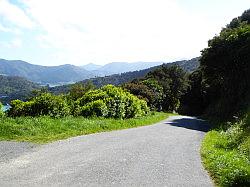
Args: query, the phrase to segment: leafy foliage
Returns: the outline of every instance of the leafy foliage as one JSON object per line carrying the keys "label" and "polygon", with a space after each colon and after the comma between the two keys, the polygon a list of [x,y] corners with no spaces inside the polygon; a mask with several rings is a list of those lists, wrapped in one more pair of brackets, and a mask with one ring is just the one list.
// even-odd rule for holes
{"label": "leafy foliage", "polygon": [[162,107],[163,111],[176,111],[179,107],[180,103],[180,99],[183,94],[187,88],[186,73],[183,69],[178,66],[174,66],[168,67],[164,65],[154,71],[150,72],[147,76],[147,78],[152,78],[154,79],[162,86],[164,95],[163,96],[162,103]]}
{"label": "leafy foliage", "polygon": [[[202,54],[201,63],[201,70],[203,73],[203,87],[208,104],[208,108],[206,112],[210,115],[215,115],[216,113],[223,118],[227,118],[238,112],[239,110],[247,107],[250,102],[246,100],[250,93],[250,81],[249,77],[250,69],[250,25],[243,25],[239,27],[232,29],[224,30],[220,35],[209,42],[209,48],[205,49]],[[230,106],[234,106],[233,108]]]}
{"label": "leafy foliage", "polygon": [[230,23],[231,24],[228,24],[226,28],[232,29],[235,28],[239,27],[243,22],[247,24],[250,24],[250,9],[249,9],[245,11],[244,12],[241,16],[240,16],[236,18],[233,19]]}
{"label": "leafy foliage", "polygon": [[176,111],[180,104],[180,98],[184,93],[187,87],[186,72],[178,66],[172,66],[162,65],[162,66],[148,73],[144,79],[139,80],[135,80],[130,83],[125,84],[123,87],[139,97],[147,101],[151,109],[161,111]]}
{"label": "leafy foliage", "polygon": [[69,92],[69,97],[74,100],[76,100],[82,97],[84,94],[85,93],[90,90],[93,90],[95,87],[92,82],[88,82],[85,84],[81,84],[79,83],[73,84]]}
{"label": "leafy foliage", "polygon": [[3,106],[1,102],[0,103],[0,117],[1,119],[4,115],[5,117],[5,114],[3,110]]}
{"label": "leafy foliage", "polygon": [[24,102],[19,100],[15,100],[11,102],[11,108],[8,112],[9,116],[17,117],[18,116],[37,116],[48,115],[54,117],[59,117],[72,115],[77,116],[91,117],[98,116],[102,117],[119,118],[121,119],[126,118],[130,118],[142,116],[147,114],[149,110],[145,101],[139,99],[135,96],[125,91],[121,88],[116,87],[111,85],[107,85],[99,89],[86,91],[87,88],[81,89],[84,87],[77,88],[78,93],[73,94],[72,92],[67,95],[68,96],[62,95],[57,96],[50,93],[44,92],[40,92],[34,97],[30,101]]}
{"label": "leafy foliage", "polygon": [[30,116],[49,115],[55,117],[65,116],[70,115],[70,108],[67,103],[64,96],[60,95],[61,96],[56,96],[49,93],[42,93],[42,94],[36,97],[35,97],[29,101],[25,102],[18,100],[13,100],[11,103],[11,107],[9,111],[8,110],[8,115],[13,117],[20,116]]}
{"label": "leafy foliage", "polygon": [[135,95],[139,98],[144,99],[152,110],[156,110],[160,111],[162,107],[161,104],[162,104],[163,94],[163,88],[158,83],[155,79],[148,79],[144,80],[140,80],[142,81],[136,80],[135,80],[129,83],[124,84],[123,87],[131,93]]}
{"label": "leafy foliage", "polygon": [[[145,101],[139,99],[133,95],[128,92],[125,91],[121,88],[116,87],[112,85],[108,85],[99,89],[90,91],[84,94],[83,97],[78,100],[79,106],[82,107],[80,113],[85,116],[99,116],[115,118],[130,118],[142,116],[148,113],[148,109],[149,110]],[[92,110],[93,112],[89,111]]]}
{"label": "leafy foliage", "polygon": [[[200,60],[201,64],[199,70],[193,73],[189,76],[190,84],[189,92],[184,97],[183,102],[188,106],[186,112],[189,108],[195,114],[202,114],[212,120],[218,122],[222,126],[209,132],[206,136],[203,142],[201,152],[205,166],[210,172],[219,186],[250,186],[250,180],[250,116],[249,110],[250,98],[250,81],[249,77],[250,71],[250,9],[243,13],[240,17],[233,19],[229,25],[221,31],[220,35],[213,38],[208,44],[208,48],[204,49]],[[198,108],[202,109],[200,113],[198,112]]]}
{"label": "leafy foliage", "polygon": [[97,101],[93,101],[88,103],[82,107],[81,111],[81,115],[85,117],[94,117],[98,116],[99,117],[103,117],[107,116],[108,112],[108,109],[106,105],[103,101],[104,100],[95,100]]}
{"label": "leafy foliage", "polygon": [[186,111],[192,111],[191,114],[204,114],[210,117],[225,120],[232,118],[234,115],[238,116],[248,108],[250,101],[250,81],[249,77],[250,71],[250,33],[249,16],[250,10],[246,10],[239,18],[234,18],[240,23],[236,24],[234,20],[225,28],[221,31],[220,36],[216,36],[208,42],[208,47],[202,51],[202,55],[200,59],[200,65],[199,70],[192,73],[189,78],[190,84],[189,90],[183,103],[184,107],[186,107]]}
{"label": "leafy foliage", "polygon": [[202,72],[199,70],[197,70],[188,76],[188,81],[187,79],[188,86],[186,91],[184,94],[181,98],[181,105],[179,109],[178,108],[178,112],[183,114],[183,113],[187,115],[199,115],[203,114],[204,110],[206,106],[205,99],[203,96],[202,89]]}

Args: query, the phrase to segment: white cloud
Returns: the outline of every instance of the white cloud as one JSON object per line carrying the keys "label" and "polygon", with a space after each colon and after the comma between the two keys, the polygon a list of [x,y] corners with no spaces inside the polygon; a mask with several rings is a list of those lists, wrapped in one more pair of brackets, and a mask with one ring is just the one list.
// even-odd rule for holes
{"label": "white cloud", "polygon": [[113,61],[138,61],[142,60],[149,61],[168,61],[183,58],[190,58],[200,55],[200,50],[207,46],[207,40],[219,32],[222,25],[215,20],[211,20],[199,13],[199,16],[181,8],[178,0],[69,0],[18,0],[25,6],[24,11],[16,6],[12,5],[5,0],[0,0],[0,13],[4,14],[9,20],[20,26],[25,26],[30,28],[36,23],[41,30],[36,38],[42,48],[54,48],[58,51],[50,58],[57,59],[57,63],[85,64],[90,62],[99,63],[107,63]]}
{"label": "white cloud", "polygon": [[20,48],[22,45],[22,40],[18,38],[13,39],[10,43],[10,47],[15,48]]}
{"label": "white cloud", "polygon": [[11,28],[3,26],[0,22],[0,31],[8,33],[12,33],[18,35],[20,35],[22,33],[19,29],[15,28]]}
{"label": "white cloud", "polygon": [[5,19],[13,24],[23,28],[32,28],[33,24],[32,22],[22,9],[21,9],[14,5],[10,3],[6,0],[0,0],[0,15]]}
{"label": "white cloud", "polygon": [[11,39],[10,41],[0,41],[0,46],[4,48],[15,49],[22,47],[23,42],[22,41],[20,38],[13,38],[15,39]]}

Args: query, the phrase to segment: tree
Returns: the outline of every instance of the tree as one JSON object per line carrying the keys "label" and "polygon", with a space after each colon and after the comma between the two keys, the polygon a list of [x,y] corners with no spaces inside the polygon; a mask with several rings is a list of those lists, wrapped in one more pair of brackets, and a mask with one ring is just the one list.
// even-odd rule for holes
{"label": "tree", "polygon": [[156,80],[163,89],[163,94],[162,109],[165,111],[176,111],[178,108],[180,104],[180,99],[181,97],[184,93],[187,88],[187,78],[186,73],[183,69],[178,66],[174,66],[168,67],[166,65],[162,65],[161,67],[149,73],[146,77],[148,80],[148,78],[152,78]]}
{"label": "tree", "polygon": [[208,47],[203,50],[200,60],[200,65],[199,70],[193,73],[189,77],[189,88],[182,100],[182,109],[187,112],[198,115],[201,114],[218,119],[226,120],[247,110],[250,103],[250,78],[249,80],[250,71],[250,9],[243,13],[240,17],[233,19],[227,27],[223,29],[218,36],[216,36],[208,42]]}
{"label": "tree", "polygon": [[88,82],[84,84],[80,83],[77,83],[73,84],[69,92],[69,97],[73,100],[77,100],[77,99],[82,97],[87,91],[92,90],[95,88],[95,87],[92,82],[88,81]]}
{"label": "tree", "polygon": [[188,86],[187,90],[183,96],[181,98],[181,105],[178,111],[179,113],[189,115],[199,115],[203,114],[206,105],[206,101],[202,92],[202,73],[199,69],[195,71],[188,76]]}

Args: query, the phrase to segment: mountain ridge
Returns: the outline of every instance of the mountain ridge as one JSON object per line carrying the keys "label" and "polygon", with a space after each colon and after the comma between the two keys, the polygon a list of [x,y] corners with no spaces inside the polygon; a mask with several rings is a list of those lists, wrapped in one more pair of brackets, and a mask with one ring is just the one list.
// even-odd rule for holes
{"label": "mountain ridge", "polygon": [[[33,82],[38,83],[42,85],[56,86],[60,85],[69,84],[92,78],[92,79],[98,77],[109,76],[115,74],[122,74],[127,72],[131,72],[143,70],[154,67],[155,66],[159,66],[165,62],[145,62],[141,61],[132,63],[126,62],[113,62],[106,64],[102,66],[91,63],[83,66],[78,66],[67,64],[56,66],[43,66],[39,65],[31,64],[25,61],[19,60],[10,60],[0,59],[0,75],[15,76],[23,77]],[[185,60],[179,61],[173,63],[185,63]]]}
{"label": "mountain ridge", "polygon": [[[115,74],[102,77],[97,77],[83,80],[78,82],[78,83],[85,84],[88,82],[92,82],[96,87],[100,87],[109,84],[115,85],[117,86],[127,82],[129,82],[135,79],[143,78],[146,74],[161,66],[155,66],[149,68],[137,71],[132,71],[124,73],[119,74]],[[187,60],[177,61],[170,63],[166,63],[163,65],[170,66],[177,65],[181,67],[184,71],[191,72],[195,70],[199,67],[199,57],[198,57]],[[72,85],[61,85],[63,86],[52,87],[54,88],[49,88],[50,91],[56,94],[65,93],[67,93]]]}
{"label": "mountain ridge", "polygon": [[19,60],[10,60],[0,59],[0,74],[2,74],[10,76],[18,76],[23,77],[29,80],[37,83],[46,84],[60,83],[69,82],[74,82],[95,76],[92,73],[82,68],[72,65],[68,64],[57,66],[43,66],[39,65],[31,64],[27,62]]}

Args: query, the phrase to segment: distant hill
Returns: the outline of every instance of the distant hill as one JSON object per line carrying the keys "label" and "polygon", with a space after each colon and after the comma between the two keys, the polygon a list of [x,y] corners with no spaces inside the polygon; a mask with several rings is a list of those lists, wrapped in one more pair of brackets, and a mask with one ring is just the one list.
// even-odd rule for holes
{"label": "distant hill", "polygon": [[[98,87],[108,84],[119,85],[126,82],[132,81],[133,79],[140,78],[144,77],[146,74],[155,69],[160,66],[158,65],[153,67],[152,67],[137,71],[132,71],[124,73],[111,75],[103,77],[100,77],[92,78],[82,81],[80,81],[84,83],[89,81],[93,82],[94,85]],[[168,63],[164,63],[165,64],[163,65],[169,66],[178,65],[188,72],[191,72],[197,69],[199,65],[199,58],[194,58],[190,60],[175,61],[177,62]],[[160,64],[164,64],[162,63],[160,63]],[[121,67],[123,67],[122,64]]]}
{"label": "distant hill", "polygon": [[93,72],[94,73],[101,76],[104,75],[104,76],[107,75],[118,74],[133,71],[137,71],[160,65],[164,63],[165,62],[136,62],[132,63],[124,62],[114,62],[101,66],[93,64],[89,64],[82,67],[88,70],[92,70]]}
{"label": "distant hill", "polygon": [[[115,62],[107,64],[103,66],[92,64],[85,65],[85,68],[89,69],[88,71],[82,67],[67,64],[58,66],[44,66],[31,64],[24,61],[16,60],[8,60],[0,59],[0,75],[15,76],[23,77],[31,81],[44,85],[48,84],[51,86],[70,84],[84,80],[83,82],[87,80],[91,80],[95,85],[99,86],[107,84],[112,84],[117,85],[131,80],[137,78],[145,76],[148,72],[152,70],[153,66],[157,66],[163,64],[163,62],[138,62],[134,63],[120,62]],[[188,61],[186,60],[169,63],[165,65],[172,65],[176,64],[181,66],[187,71],[191,71],[198,67],[198,59],[196,58]],[[127,72],[129,73],[122,73]]]}
{"label": "distant hill", "polygon": [[11,76],[17,76],[24,77],[29,80],[38,83],[45,85],[48,84],[51,86],[56,85],[60,85],[73,83],[90,78],[104,76],[126,72],[140,70],[149,68],[158,65],[162,64],[164,62],[138,62],[134,63],[120,62],[113,62],[102,66],[91,63],[83,66],[76,66],[68,64],[57,66],[44,66],[31,64],[27,62],[19,60],[10,60],[0,59],[0,74]]}
{"label": "distant hill", "polygon": [[8,102],[15,99],[19,99],[24,100],[30,95],[32,90],[38,89],[41,88],[38,84],[31,82],[24,78],[15,76],[6,76],[0,75],[0,101],[4,103],[10,103]]}
{"label": "distant hill", "polygon": [[67,64],[66,65],[54,66],[43,66],[30,64],[24,61],[16,60],[8,60],[0,59],[0,74],[2,74],[12,76],[17,76],[24,77],[31,81],[43,84],[62,84],[71,82],[72,83],[85,79],[90,78],[95,76],[94,74],[80,67]]}
{"label": "distant hill", "polygon": [[[78,83],[86,83],[89,81],[91,81],[95,86],[99,87],[109,84],[118,85],[131,81],[135,79],[142,78],[148,73],[159,67],[160,66],[156,66],[154,67],[148,68],[143,70],[127,72],[125,73],[110,75],[109,76],[92,78],[81,81]],[[199,57],[189,60],[185,60],[168,63],[167,63],[163,65],[169,66],[178,65],[188,72],[191,72],[195,70],[199,67]],[[50,88],[49,90],[52,92],[57,94],[62,93],[67,93],[70,89],[71,85],[63,85],[65,86],[61,86]]]}
{"label": "distant hill", "polygon": [[97,70],[102,67],[101,65],[97,65],[93,63],[88,63],[90,64],[83,65],[82,67],[87,70],[89,71],[93,71]]}

